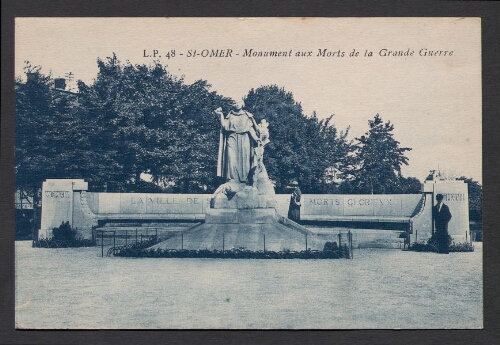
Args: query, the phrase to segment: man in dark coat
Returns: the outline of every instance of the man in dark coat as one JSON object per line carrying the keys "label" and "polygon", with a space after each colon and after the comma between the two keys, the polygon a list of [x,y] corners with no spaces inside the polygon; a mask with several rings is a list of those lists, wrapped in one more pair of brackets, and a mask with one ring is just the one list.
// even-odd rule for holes
{"label": "man in dark coat", "polygon": [[452,216],[449,209],[447,205],[443,203],[443,194],[437,194],[436,197],[437,203],[433,209],[433,216],[435,227],[436,232],[435,234],[437,239],[438,245],[438,252],[448,254],[449,252],[449,243],[448,224]]}
{"label": "man in dark coat", "polygon": [[297,181],[296,180],[292,180],[287,187],[288,188],[292,188],[293,190],[292,194],[291,194],[289,207],[288,214],[288,218],[296,222],[300,221],[300,216],[301,198],[302,194]]}

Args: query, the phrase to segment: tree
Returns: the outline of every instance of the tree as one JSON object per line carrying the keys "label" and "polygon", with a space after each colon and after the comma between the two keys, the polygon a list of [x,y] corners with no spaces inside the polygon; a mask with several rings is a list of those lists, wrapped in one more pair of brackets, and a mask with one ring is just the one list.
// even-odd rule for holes
{"label": "tree", "polygon": [[108,181],[118,174],[119,170],[109,154],[109,150],[104,149],[102,144],[103,134],[107,126],[88,116],[88,112],[83,108],[79,94],[53,89],[53,77],[42,74],[40,66],[33,66],[27,61],[25,69],[28,78],[24,84],[20,79],[16,80],[16,165],[16,188],[26,192],[31,196],[38,197],[36,191],[40,188],[43,181],[47,179],[82,178],[92,183]]}
{"label": "tree", "polygon": [[15,85],[16,104],[15,115],[15,159],[16,189],[29,196],[33,197],[33,221],[29,223],[33,231],[39,228],[40,189],[44,180],[50,178],[66,178],[75,177],[73,173],[74,167],[80,165],[71,160],[77,153],[78,134],[82,133],[82,124],[75,115],[75,109],[74,105],[77,100],[74,94],[53,89],[53,81],[50,75],[44,75],[41,71],[41,67],[31,65],[27,60],[24,69],[27,77],[26,82],[22,82],[20,78],[16,78]]}
{"label": "tree", "polygon": [[285,192],[285,188],[291,179],[296,178],[300,181],[301,188],[308,193],[321,193],[327,188],[324,177],[326,169],[342,162],[350,148],[350,144],[346,140],[348,130],[344,133],[338,133],[337,129],[331,123],[333,115],[324,120],[318,120],[315,113],[311,117],[307,117],[303,114],[301,105],[295,101],[292,94],[274,85],[250,89],[244,100],[246,108],[254,115],[258,122],[265,118],[270,123],[269,128],[271,142],[267,145],[264,162],[270,178],[276,183],[276,192]]}
{"label": "tree", "polygon": [[472,178],[468,178],[464,176],[460,176],[457,180],[461,180],[466,182],[468,186],[469,210],[469,220],[478,222],[482,222],[482,188],[481,184],[477,181],[473,180]]}
{"label": "tree", "polygon": [[[212,111],[220,106],[226,114],[233,105],[233,101],[214,92],[206,81],[199,80],[188,86],[181,78],[173,77],[159,61],[149,66],[137,64],[121,63],[114,54],[104,60],[98,59],[98,73],[93,83],[88,85],[78,81],[78,94],[54,90],[52,77],[40,74],[40,68],[27,65],[26,71],[29,76],[27,83],[16,80],[16,185],[25,189],[32,188],[31,196],[46,178],[82,178],[88,181],[90,190],[102,190],[107,183],[108,191],[158,191],[162,188],[140,180],[141,173],[149,173],[157,185],[173,185],[176,192],[212,192],[223,182],[216,176],[217,156],[220,126],[219,119]],[[245,100],[247,107],[259,121],[265,118],[270,122],[271,142],[267,148],[264,160],[270,176],[275,181],[277,192],[283,192],[290,179],[298,178],[304,190],[309,193],[321,193],[331,191],[331,186],[325,174],[329,168],[336,167],[341,170],[348,166],[352,145],[346,139],[349,130],[340,133],[332,123],[333,115],[320,121],[315,114],[305,116],[299,103],[295,102],[292,94],[274,85],[250,90]]]}
{"label": "tree", "polygon": [[392,131],[394,127],[389,121],[385,123],[377,113],[373,120],[369,120],[369,130],[357,140],[355,155],[351,162],[351,166],[348,172],[349,178],[343,187],[344,191],[353,193],[380,194],[401,192],[402,182],[409,182],[402,179],[401,168],[403,164],[408,165],[408,158],[403,154],[412,148],[400,148],[400,142],[394,139]]}
{"label": "tree", "polygon": [[74,115],[75,111],[74,103],[76,99],[75,94],[60,92],[52,88],[53,82],[52,78],[41,73],[41,68],[26,62],[25,71],[27,78],[25,84],[18,78],[15,85],[16,101],[16,143],[15,147],[16,159],[15,165],[16,177],[16,187],[32,196],[37,196],[36,190],[41,187],[41,183],[48,178],[62,178],[71,177],[71,163],[69,157],[74,155],[75,143],[75,133],[82,131],[82,125]]}
{"label": "tree", "polygon": [[405,177],[401,176],[398,180],[398,188],[395,192],[403,194],[418,194],[422,192],[422,183],[418,178],[414,177]]}
{"label": "tree", "polygon": [[98,59],[99,72],[94,84],[88,86],[80,82],[80,92],[83,106],[87,113],[86,118],[102,126],[98,131],[100,138],[94,149],[107,152],[119,174],[110,177],[116,190],[141,191],[140,175],[144,173],[152,174],[154,182],[175,184],[178,192],[198,192],[205,189],[212,191],[217,187],[217,180],[215,176],[219,124],[213,110],[221,105],[227,111],[231,104],[230,100],[210,91],[210,85],[205,81],[200,80],[190,85],[186,85],[183,80],[173,76],[157,61],[153,66],[125,64],[123,65],[114,54],[105,61]]}
{"label": "tree", "polygon": [[50,90],[51,78],[40,73],[40,67],[32,66],[26,60],[25,71],[27,78],[26,83],[22,83],[20,79],[17,79],[15,84],[16,102],[16,109],[15,152],[16,162],[15,166],[16,178],[16,187],[28,193],[28,195],[33,196],[38,188],[46,172],[46,167],[50,165],[43,149],[42,143],[36,134],[43,133],[54,114],[53,108],[51,107],[52,97]]}

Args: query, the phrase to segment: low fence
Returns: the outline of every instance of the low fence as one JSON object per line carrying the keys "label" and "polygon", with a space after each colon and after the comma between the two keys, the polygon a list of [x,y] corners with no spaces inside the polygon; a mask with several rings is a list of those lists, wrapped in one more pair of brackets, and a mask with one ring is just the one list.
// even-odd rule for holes
{"label": "low fence", "polygon": [[[179,235],[179,243],[178,248],[170,248],[170,250],[179,251],[184,251],[184,234],[170,231],[167,233],[163,232],[163,237],[161,229],[157,229],[149,230],[150,235],[146,235],[137,229],[131,231],[109,230],[95,229],[94,234],[95,244],[101,247],[101,255],[103,258],[106,251],[106,256],[110,256],[128,249],[143,249],[153,245],[168,237]],[[337,251],[341,250],[348,254],[348,258],[353,259],[353,233],[349,230],[347,231],[338,231],[337,233],[308,235],[306,232],[304,235],[304,252],[311,252],[310,243],[320,241],[325,244],[323,250]],[[234,252],[236,250],[246,251],[246,248],[227,248],[225,244],[225,233],[222,236],[222,245],[219,250],[223,256],[226,251]],[[263,239],[262,248],[257,250],[265,253],[269,251],[266,247],[266,235],[264,234]]]}
{"label": "low fence", "polygon": [[158,228],[146,228],[148,229],[140,228],[130,229],[94,229],[92,237],[94,244],[101,247],[102,256],[104,257],[105,247],[110,249],[124,246],[137,245],[154,242],[155,243],[174,235],[178,233],[178,231],[174,231]]}

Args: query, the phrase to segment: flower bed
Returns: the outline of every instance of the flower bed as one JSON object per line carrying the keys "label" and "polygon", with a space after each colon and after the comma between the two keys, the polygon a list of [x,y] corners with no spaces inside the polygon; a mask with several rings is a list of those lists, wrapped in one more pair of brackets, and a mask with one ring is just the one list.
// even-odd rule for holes
{"label": "flower bed", "polygon": [[[426,241],[416,242],[410,245],[407,250],[411,251],[424,252],[438,252],[438,243],[435,235]],[[451,237],[449,237],[449,252],[474,252],[474,247],[471,243],[463,242],[455,243]]]}
{"label": "flower bed", "polygon": [[69,222],[64,222],[58,227],[53,228],[53,237],[48,239],[40,239],[32,241],[32,247],[43,248],[60,248],[87,247],[94,246],[93,240],[78,238],[76,236],[76,231],[70,227]]}
{"label": "flower bed", "polygon": [[[227,250],[188,250],[166,249],[143,249],[135,246],[120,248],[114,252],[114,256],[127,257],[171,258],[217,258],[240,259],[329,259],[350,258],[349,248],[346,245],[340,248],[336,247],[336,242],[334,246],[325,244],[326,250],[320,251],[316,250],[292,251],[286,250],[277,252],[275,251],[252,251],[242,248],[234,248]],[[331,250],[331,248],[336,248],[336,250]]]}
{"label": "flower bed", "polygon": [[94,246],[91,240],[85,239],[58,240],[53,238],[48,239],[43,239],[37,240],[32,242],[32,247],[43,248],[66,248],[87,247]]}

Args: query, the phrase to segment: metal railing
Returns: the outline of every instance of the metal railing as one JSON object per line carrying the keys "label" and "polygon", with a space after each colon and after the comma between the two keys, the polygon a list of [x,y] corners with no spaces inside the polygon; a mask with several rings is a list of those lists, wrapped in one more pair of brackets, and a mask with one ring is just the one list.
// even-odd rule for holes
{"label": "metal railing", "polygon": [[[104,257],[105,247],[109,247],[106,252],[106,256],[111,256],[122,250],[131,248],[138,245],[145,244],[151,245],[159,242],[158,229],[154,229],[151,233],[151,229],[147,230],[145,235],[141,230],[137,229],[131,230],[111,230],[95,229],[94,234],[95,244],[101,247],[101,256]],[[337,234],[333,233],[329,236],[328,242],[337,242],[336,250],[347,252],[349,259],[353,259],[353,233],[349,230],[346,232],[340,230]],[[308,235],[306,232],[304,235],[304,251],[311,251]],[[180,250],[184,250],[184,234],[180,233]],[[263,237],[262,248],[264,252],[268,251],[266,244],[266,236],[264,233]],[[222,236],[222,253],[226,252],[225,239],[225,233]],[[169,231],[170,235],[173,232]]]}
{"label": "metal railing", "polygon": [[[145,235],[144,232],[141,228],[140,234],[137,228],[134,230],[111,230],[95,229],[94,234],[95,244],[101,246],[101,256],[104,257],[104,247],[111,246],[108,250],[106,255],[109,256],[116,253],[120,249],[141,243],[147,240],[149,241],[153,238],[156,243],[158,240],[158,229],[154,229],[154,232],[151,236],[148,228]],[[117,246],[117,241],[121,243]],[[123,245],[123,241],[125,242]]]}

